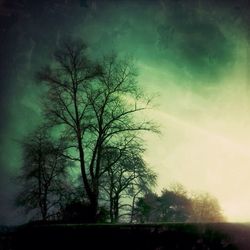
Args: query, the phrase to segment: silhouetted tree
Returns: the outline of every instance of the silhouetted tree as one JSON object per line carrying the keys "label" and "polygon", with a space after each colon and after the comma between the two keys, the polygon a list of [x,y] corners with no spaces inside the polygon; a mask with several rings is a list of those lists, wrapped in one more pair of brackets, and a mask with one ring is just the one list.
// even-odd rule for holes
{"label": "silhouetted tree", "polygon": [[225,218],[223,214],[222,210],[217,199],[209,194],[207,193],[203,193],[199,194],[194,194],[192,198],[192,212],[189,221],[192,222],[221,222],[225,221]]}
{"label": "silhouetted tree", "polygon": [[67,134],[70,142],[75,149],[75,153],[68,154],[69,158],[79,161],[83,183],[90,203],[93,219],[95,222],[98,209],[98,202],[101,176],[104,172],[101,165],[102,150],[107,142],[110,145],[120,137],[125,134],[135,134],[143,130],[155,130],[150,122],[146,121],[136,121],[134,115],[146,108],[149,102],[142,102],[142,96],[137,86],[135,79],[136,75],[133,65],[127,60],[120,60],[115,56],[105,57],[102,62],[98,65],[90,61],[86,55],[86,46],[80,41],[65,41],[60,48],[55,54],[55,61],[51,67],[47,67],[38,74],[40,80],[47,84],[47,95],[45,103],[45,111],[47,119],[52,123],[59,126],[64,134]]}
{"label": "silhouetted tree", "polygon": [[160,199],[160,209],[161,213],[159,217],[159,221],[174,222],[183,222],[187,221],[190,215],[191,203],[190,199],[184,195],[175,192],[170,190],[165,189],[164,191],[163,189]]}
{"label": "silhouetted tree", "polygon": [[152,193],[148,193],[143,197],[139,198],[136,204],[134,213],[135,221],[140,222],[218,222],[225,221],[218,202],[215,198],[208,194],[197,194],[192,197],[189,195],[181,185],[175,185],[170,188],[163,190],[160,196],[156,194]]}
{"label": "silhouetted tree", "polygon": [[[143,191],[148,191],[151,187],[155,185],[156,176],[146,165],[142,158],[142,154],[144,150],[139,142],[134,142],[135,138],[125,138],[121,147],[107,147],[103,151],[104,154],[102,163],[105,167],[105,172],[101,181],[101,189],[108,196],[110,217],[111,222],[117,222],[121,216],[130,215],[133,211],[135,200],[139,194],[143,195]],[[123,210],[123,214],[119,212]],[[130,211],[129,213],[125,211]]]}
{"label": "silhouetted tree", "polygon": [[157,208],[159,204],[157,194],[150,192],[148,193],[147,193],[142,197],[140,197],[137,201],[135,205],[133,216],[134,217],[133,220],[137,222],[143,223],[148,222],[157,222],[158,220],[158,215],[159,211],[157,211]]}
{"label": "silhouetted tree", "polygon": [[46,220],[55,213],[56,213],[60,206],[65,192],[71,187],[67,185],[67,179],[66,181],[68,161],[63,155],[65,148],[65,144],[63,140],[52,140],[46,127],[39,127],[22,141],[23,151],[23,163],[20,176],[18,177],[22,185],[22,190],[19,195],[17,200],[19,204],[24,205],[29,210],[34,210],[38,211],[39,216],[42,220]]}
{"label": "silhouetted tree", "polygon": [[137,219],[138,217],[140,222],[186,222],[189,217],[190,210],[191,206],[191,201],[186,197],[182,195],[166,189],[162,191],[161,197],[154,194],[148,194],[143,198],[139,199],[136,210],[138,214],[137,215]]}
{"label": "silhouetted tree", "polygon": [[148,193],[151,192],[152,188],[156,185],[156,181],[157,177],[156,173],[147,167],[146,167],[144,171],[142,171],[141,175],[136,179],[134,181],[130,187],[129,192],[130,197],[131,195],[132,200],[131,205],[130,220],[131,224],[134,220],[134,217],[135,205],[139,198]]}

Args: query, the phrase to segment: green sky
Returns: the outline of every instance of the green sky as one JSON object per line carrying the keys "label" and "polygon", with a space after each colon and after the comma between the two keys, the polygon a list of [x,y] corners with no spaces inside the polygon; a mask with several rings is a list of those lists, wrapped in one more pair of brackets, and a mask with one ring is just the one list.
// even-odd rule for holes
{"label": "green sky", "polygon": [[[249,49],[248,21],[247,17],[248,9],[245,1],[219,1],[219,2],[200,0],[186,1],[163,0],[159,1],[89,1],[87,6],[81,7],[77,4],[67,5],[64,10],[51,6],[51,13],[47,8],[41,9],[41,13],[37,15],[37,6],[30,6],[26,11],[30,13],[30,19],[24,17],[10,29],[5,46],[12,60],[9,64],[13,66],[5,80],[8,84],[3,89],[8,92],[4,105],[6,112],[6,118],[2,126],[1,141],[3,150],[1,153],[2,163],[8,171],[18,171],[21,156],[19,147],[15,140],[20,138],[36,126],[39,120],[39,105],[37,101],[40,93],[39,86],[34,83],[34,72],[45,63],[50,61],[50,54],[62,36],[71,35],[83,38],[89,45],[89,52],[94,58],[113,51],[120,54],[133,56],[136,62],[139,74],[138,81],[148,94],[156,95],[155,102],[157,107],[147,115],[161,125],[161,136],[146,135],[148,149],[145,156],[147,161],[159,174],[158,191],[172,182],[180,182],[190,190],[209,192],[217,197],[230,221],[250,221],[250,199],[247,194],[250,189],[248,178],[250,174],[250,100],[248,67]],[[11,154],[14,158],[9,161]]]}

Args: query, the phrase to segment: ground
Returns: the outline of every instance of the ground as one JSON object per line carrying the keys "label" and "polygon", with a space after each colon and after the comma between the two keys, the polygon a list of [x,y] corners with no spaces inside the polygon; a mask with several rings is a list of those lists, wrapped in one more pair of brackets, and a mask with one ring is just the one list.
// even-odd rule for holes
{"label": "ground", "polygon": [[1,238],[0,250],[37,249],[91,249],[118,249],[131,250],[135,249],[156,250],[174,249],[197,250],[218,250],[222,249],[233,250],[250,250],[250,224],[237,224],[227,223],[205,224],[187,224],[182,223],[174,224],[118,224],[114,225],[108,224],[98,224],[94,225],[86,224],[56,224],[52,223],[48,224],[38,224],[34,223],[21,226],[11,230],[6,230],[2,233]]}

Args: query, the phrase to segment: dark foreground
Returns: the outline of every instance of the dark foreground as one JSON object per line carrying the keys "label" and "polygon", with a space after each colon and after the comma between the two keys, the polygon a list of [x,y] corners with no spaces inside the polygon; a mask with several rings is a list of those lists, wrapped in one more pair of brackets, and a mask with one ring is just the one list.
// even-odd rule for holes
{"label": "dark foreground", "polygon": [[112,225],[76,225],[54,224],[46,225],[30,224],[18,227],[13,230],[7,230],[1,233],[1,237],[0,250],[5,250],[30,249],[35,250],[46,249],[91,249],[105,249],[109,250],[114,249],[118,250],[122,249],[130,250],[134,249],[157,250],[173,249],[198,250],[218,250],[222,249],[233,250],[237,249],[244,250],[250,250],[250,224],[233,224],[229,223],[215,224],[181,224],[168,224]]}

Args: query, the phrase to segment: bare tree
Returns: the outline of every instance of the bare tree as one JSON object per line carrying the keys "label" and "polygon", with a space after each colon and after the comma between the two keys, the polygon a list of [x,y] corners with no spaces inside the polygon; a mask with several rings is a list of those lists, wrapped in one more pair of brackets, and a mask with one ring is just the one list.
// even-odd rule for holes
{"label": "bare tree", "polygon": [[207,193],[202,193],[200,194],[194,194],[192,198],[192,212],[189,221],[194,222],[221,222],[226,221],[219,203],[217,199],[211,195]]}
{"label": "bare tree", "polygon": [[[142,158],[142,154],[144,150],[142,146],[136,139],[135,137],[130,138],[126,137],[119,145],[107,147],[103,150],[102,164],[103,164],[105,172],[101,180],[101,188],[108,198],[110,218],[111,222],[118,222],[121,216],[129,215],[131,218],[131,213],[133,213],[134,204],[136,199],[139,194],[143,195],[143,191],[148,190],[155,184],[156,176],[146,165]],[[129,213],[125,212],[129,210]]]}
{"label": "bare tree", "polygon": [[39,79],[47,84],[47,94],[45,104],[46,117],[55,125],[59,125],[63,129],[63,133],[67,134],[70,141],[75,149],[75,153],[68,154],[68,157],[73,159],[79,162],[83,184],[93,212],[93,219],[95,222],[97,216],[100,181],[101,175],[104,173],[102,169],[101,162],[102,151],[106,143],[111,144],[124,134],[134,134],[144,130],[155,130],[150,122],[146,121],[136,121],[135,114],[147,108],[149,102],[142,102],[135,79],[136,76],[133,65],[127,60],[120,60],[115,56],[105,57],[99,65],[93,63],[86,57],[86,46],[80,41],[69,41],[63,43],[61,47],[55,54],[55,61],[52,67],[48,67],[38,73]]}
{"label": "bare tree", "polygon": [[139,178],[135,179],[135,180],[132,184],[129,192],[132,198],[131,207],[130,220],[131,224],[134,220],[136,202],[143,196],[151,192],[152,192],[152,186],[153,188],[156,184],[156,181],[157,177],[156,173],[147,167],[140,173],[140,174]]}
{"label": "bare tree", "polygon": [[22,184],[22,190],[18,197],[19,204],[23,205],[30,210],[36,210],[42,219],[42,220],[46,220],[55,213],[57,209],[59,209],[60,201],[67,187],[67,182],[65,179],[67,172],[68,161],[62,156],[66,146],[62,140],[56,141],[50,138],[47,128],[43,127],[40,127],[23,140],[22,144],[23,148],[23,164],[19,178]]}

